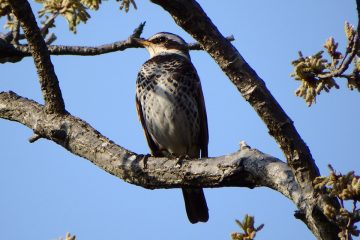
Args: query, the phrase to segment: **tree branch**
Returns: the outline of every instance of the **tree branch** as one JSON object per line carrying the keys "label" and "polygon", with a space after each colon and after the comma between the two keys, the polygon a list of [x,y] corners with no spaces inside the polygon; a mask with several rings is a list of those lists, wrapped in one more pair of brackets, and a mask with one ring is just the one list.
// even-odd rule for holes
{"label": "tree branch", "polygon": [[53,26],[54,23],[56,18],[59,14],[60,13],[53,13],[43,24],[43,25],[40,30],[42,36],[45,38],[48,33],[50,27]]}
{"label": "tree branch", "polygon": [[30,5],[26,0],[16,0],[8,2],[13,12],[20,22],[21,26],[23,29],[29,45],[31,54],[32,54],[40,81],[42,93],[45,101],[46,111],[54,113],[61,113],[65,112],[65,107],[57,77],[55,73],[54,68],[50,59],[46,44],[42,36],[39,28],[37,24]]}
{"label": "tree branch", "polygon": [[281,193],[295,203],[298,208],[305,209],[304,197],[290,169],[287,164],[271,156],[264,154],[257,150],[243,147],[242,150],[229,155],[219,157],[187,160],[160,158],[136,154],[117,145],[97,131],[84,121],[69,114],[49,114],[44,111],[44,106],[33,101],[19,96],[12,92],[0,92],[0,118],[18,122],[32,129],[38,138],[42,137],[55,142],[74,154],[87,159],[105,171],[129,183],[141,186],[148,189],[163,188],[176,188],[189,186],[198,187],[247,187],[251,188],[263,186],[273,189]]}
{"label": "tree branch", "polygon": [[320,174],[311,155],[310,151],[295,129],[292,121],[286,114],[266,87],[264,82],[247,63],[231,43],[225,39],[213,24],[206,14],[196,2],[192,0],[181,1],[177,0],[172,1],[168,0],[151,0],[162,7],[171,14],[177,24],[185,30],[199,42],[202,47],[210,54],[235,85],[246,100],[251,104],[268,127],[270,133],[277,141],[284,153],[289,164],[293,168],[297,179],[302,188],[307,189],[312,180]]}
{"label": "tree branch", "polygon": [[227,40],[222,35],[211,21],[198,3],[193,0],[150,0],[154,3],[159,5],[171,14],[176,23],[191,35],[213,58],[237,88],[242,95],[252,106],[267,126],[270,134],[274,137],[284,154],[303,192],[307,199],[307,209],[302,219],[307,225],[318,239],[337,239],[338,228],[325,217],[317,206],[323,202],[322,196],[319,197],[319,201],[315,200],[312,182],[319,175],[319,171],[309,149],[296,130],[291,119],[286,114],[273,96],[266,87],[264,82],[248,64],[234,46]]}
{"label": "tree branch", "polygon": [[[133,36],[132,34],[127,40],[118,41],[111,43],[93,47],[89,46],[74,46],[54,45],[50,45],[47,47],[50,55],[66,55],[89,56],[93,56],[98,55],[105,54],[118,51],[123,51],[129,48],[144,48],[131,40]],[[0,63],[13,62],[19,61],[24,57],[31,56],[31,51],[29,47],[24,45],[19,45],[15,46],[4,41],[0,45]],[[188,46],[189,50],[203,50],[199,43],[189,43]],[[234,36],[230,36],[226,38],[230,41],[234,40]]]}
{"label": "tree branch", "polygon": [[359,43],[360,23],[360,0],[356,0],[358,17],[358,20],[356,32],[354,36],[352,45],[350,51],[350,55],[347,55],[348,51],[346,54],[340,66],[333,71],[324,73],[325,74],[318,74],[317,77],[322,78],[327,78],[342,77],[343,73],[348,69],[351,63],[354,59],[357,53],[358,53],[359,47],[360,41]]}

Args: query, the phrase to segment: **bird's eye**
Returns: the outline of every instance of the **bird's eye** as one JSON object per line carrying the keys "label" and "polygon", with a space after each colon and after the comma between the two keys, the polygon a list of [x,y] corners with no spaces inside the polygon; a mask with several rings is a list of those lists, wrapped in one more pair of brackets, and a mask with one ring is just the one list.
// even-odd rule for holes
{"label": "bird's eye", "polygon": [[158,40],[159,44],[161,42],[165,42],[166,40],[166,38],[165,37],[162,37],[158,38]]}

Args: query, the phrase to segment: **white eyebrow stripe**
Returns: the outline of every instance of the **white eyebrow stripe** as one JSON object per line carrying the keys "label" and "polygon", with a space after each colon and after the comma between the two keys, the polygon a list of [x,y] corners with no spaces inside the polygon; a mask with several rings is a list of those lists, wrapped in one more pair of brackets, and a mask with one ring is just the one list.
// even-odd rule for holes
{"label": "white eyebrow stripe", "polygon": [[186,42],[184,40],[177,36],[172,34],[166,33],[159,33],[149,38],[149,42],[150,41],[157,38],[162,37],[164,37],[171,40],[176,42],[182,45],[186,45]]}

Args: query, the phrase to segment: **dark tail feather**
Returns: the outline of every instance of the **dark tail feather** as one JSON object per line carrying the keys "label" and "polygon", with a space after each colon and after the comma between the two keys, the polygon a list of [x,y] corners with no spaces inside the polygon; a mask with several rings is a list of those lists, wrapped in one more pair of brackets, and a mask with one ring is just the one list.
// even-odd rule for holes
{"label": "dark tail feather", "polygon": [[206,201],[203,190],[200,188],[191,189],[189,188],[183,188],[182,190],[185,203],[186,210],[189,221],[194,224],[194,223],[201,222],[207,222],[209,217],[207,204]]}

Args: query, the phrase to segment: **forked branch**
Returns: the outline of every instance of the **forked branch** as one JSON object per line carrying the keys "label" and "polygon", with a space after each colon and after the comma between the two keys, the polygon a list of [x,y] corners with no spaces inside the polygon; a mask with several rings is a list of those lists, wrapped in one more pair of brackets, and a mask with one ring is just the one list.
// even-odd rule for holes
{"label": "forked branch", "polygon": [[8,1],[12,11],[15,15],[19,21],[29,45],[31,54],[33,57],[39,78],[40,83],[43,96],[45,101],[46,111],[52,113],[61,113],[65,112],[65,107],[57,77],[55,73],[54,68],[49,55],[46,44],[43,38],[40,30],[36,22],[35,17],[32,11],[30,4],[25,0],[18,0],[14,1]]}

